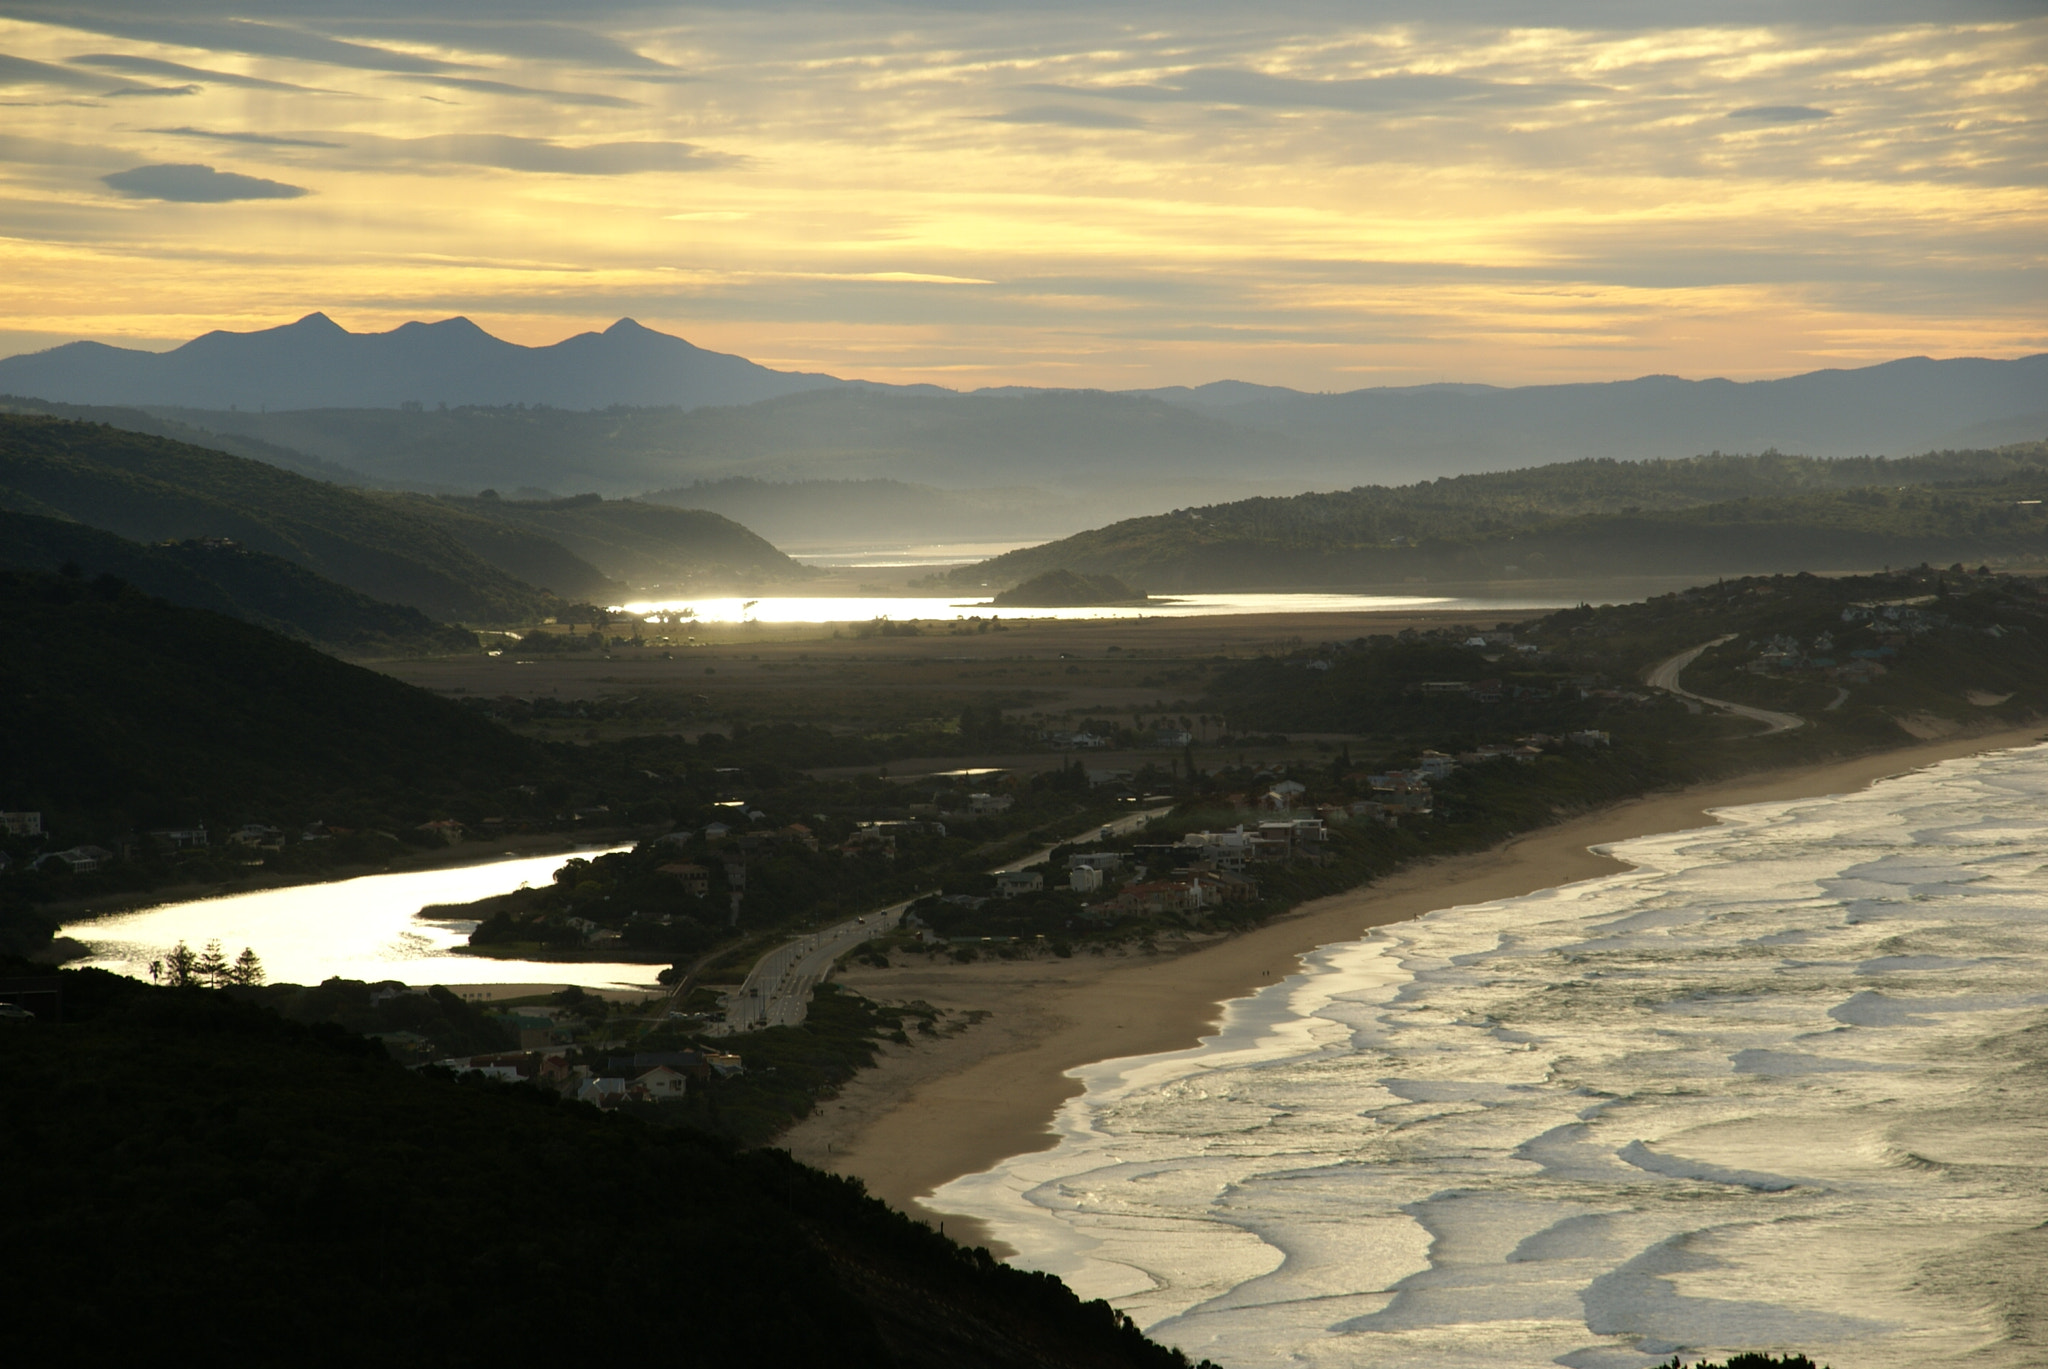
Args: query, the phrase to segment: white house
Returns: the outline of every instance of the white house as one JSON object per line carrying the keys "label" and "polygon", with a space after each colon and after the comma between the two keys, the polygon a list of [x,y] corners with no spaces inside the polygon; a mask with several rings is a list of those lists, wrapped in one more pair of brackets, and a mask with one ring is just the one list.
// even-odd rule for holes
{"label": "white house", "polygon": [[1013,898],[1023,894],[1042,892],[1044,885],[1043,875],[1038,869],[999,872],[996,877],[998,895],[1005,898]]}
{"label": "white house", "polygon": [[1105,877],[1103,869],[1084,865],[1074,867],[1069,871],[1070,887],[1074,893],[1087,893],[1099,891],[1103,886]]}

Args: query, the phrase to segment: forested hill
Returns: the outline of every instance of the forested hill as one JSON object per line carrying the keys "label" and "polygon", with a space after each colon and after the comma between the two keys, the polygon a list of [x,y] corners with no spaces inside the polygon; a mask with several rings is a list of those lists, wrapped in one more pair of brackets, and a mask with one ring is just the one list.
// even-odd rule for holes
{"label": "forested hill", "polygon": [[0,571],[0,706],[8,718],[0,737],[0,808],[43,811],[46,828],[99,838],[113,818],[147,826],[324,818],[368,825],[418,823],[457,793],[497,794],[545,770],[543,749],[440,697],[226,616],[169,605],[117,580]]}
{"label": "forested hill", "polygon": [[152,595],[186,607],[208,609],[345,654],[364,656],[475,652],[478,648],[473,633],[441,624],[412,608],[378,601],[280,557],[216,539],[145,545],[78,523],[0,510],[0,567],[53,572],[76,566],[88,580],[109,573]]}
{"label": "forested hill", "polygon": [[[1,1264],[15,1309],[7,1340],[16,1364],[118,1364],[190,1326],[216,1361],[241,1365],[510,1365],[591,1360],[690,1365],[833,1366],[837,1369],[1186,1369],[1185,1357],[1149,1341],[1105,1303],[1083,1303],[1057,1279],[1001,1265],[864,1196],[857,1183],[803,1167],[778,1150],[741,1151],[697,1133],[606,1115],[536,1089],[404,1070],[376,1043],[329,1026],[302,1027],[225,991],[153,988],[93,970],[48,976],[62,992],[63,1021],[0,1022],[10,1045],[0,1056],[0,1162],[15,1175]],[[34,974],[38,968],[0,959],[0,975]]]}
{"label": "forested hill", "polygon": [[1775,453],[1638,462],[1587,461],[1387,487],[1247,500],[1128,520],[955,571],[956,584],[1000,588],[1057,569],[1118,576],[1149,592],[1434,579],[1545,579],[1568,575],[1678,573],[1706,576],[1805,569],[1852,569],[1923,561],[2048,558],[2048,519],[2038,501],[2048,489],[2048,442],[1934,454],[1902,459],[1818,460]]}
{"label": "forested hill", "polygon": [[0,415],[0,505],[21,512],[66,518],[143,542],[223,537],[284,558],[375,598],[411,606],[437,618],[480,622],[531,619],[553,611],[542,585],[564,597],[601,596],[610,584],[596,569],[539,534],[428,505],[416,506],[307,478],[268,464],[165,439],[97,425],[19,415]]}

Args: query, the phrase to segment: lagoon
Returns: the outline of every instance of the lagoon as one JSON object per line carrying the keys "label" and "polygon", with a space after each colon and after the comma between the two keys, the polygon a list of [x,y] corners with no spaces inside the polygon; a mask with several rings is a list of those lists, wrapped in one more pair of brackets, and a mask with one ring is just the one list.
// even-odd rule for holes
{"label": "lagoon", "polygon": [[982,618],[1061,620],[1175,618],[1229,615],[1372,613],[1411,610],[1489,610],[1512,611],[1565,608],[1579,602],[1575,597],[1536,592],[1496,597],[1465,597],[1347,593],[1226,593],[1163,596],[1143,603],[1063,607],[993,606],[987,599],[964,594],[947,597],[869,596],[789,596],[684,598],[628,602],[622,609],[637,616],[678,613],[700,622],[823,623],[861,623],[883,618],[898,622]]}
{"label": "lagoon", "polygon": [[[420,917],[423,907],[463,903],[549,881],[568,856],[555,854],[253,891],[171,904],[69,923],[59,933],[88,947],[89,957],[76,963],[147,980],[150,966],[181,939],[196,950],[217,939],[230,959],[246,946],[257,952],[271,982],[314,984],[331,977],[369,981],[398,980],[414,985],[546,982],[596,988],[652,986],[660,966],[646,964],[532,961],[478,957],[460,953],[477,924],[473,919]],[[577,853],[588,856],[623,847],[603,847]]]}

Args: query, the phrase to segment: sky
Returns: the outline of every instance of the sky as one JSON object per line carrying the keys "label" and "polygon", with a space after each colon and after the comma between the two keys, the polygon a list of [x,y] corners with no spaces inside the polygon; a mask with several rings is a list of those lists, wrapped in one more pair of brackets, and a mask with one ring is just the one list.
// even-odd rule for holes
{"label": "sky", "polygon": [[774,366],[897,382],[1135,387],[1233,378],[1319,391],[1449,380],[1514,385],[1670,374],[1751,379],[1916,355],[2013,357],[2048,350],[2048,0],[1743,0],[1432,0],[1240,3],[650,4],[627,0],[0,0],[0,355],[82,338],[157,349],[215,328],[267,328],[319,309],[356,332],[461,314],[512,341],[541,344],[624,317]]}

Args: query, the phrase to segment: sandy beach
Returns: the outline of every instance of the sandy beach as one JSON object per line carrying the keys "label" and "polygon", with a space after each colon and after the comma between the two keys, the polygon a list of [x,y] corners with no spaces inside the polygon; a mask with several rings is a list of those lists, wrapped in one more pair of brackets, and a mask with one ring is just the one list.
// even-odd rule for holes
{"label": "sandy beach", "polygon": [[1376,883],[1314,902],[1253,932],[1174,952],[926,965],[849,969],[839,977],[848,987],[882,1001],[922,1000],[948,1012],[953,1031],[906,1047],[886,1046],[877,1068],[863,1072],[779,1142],[805,1162],[862,1179],[873,1194],[971,1244],[989,1243],[972,1219],[934,1209],[924,1201],[938,1186],[1009,1157],[1054,1145],[1051,1123],[1060,1105],[1081,1089],[1065,1072],[1099,1060],[1190,1048],[1219,1023],[1222,1004],[1296,972],[1298,958],[1316,948],[1437,909],[1517,896],[1627,868],[1588,847],[1711,824],[1708,809],[1854,792],[1882,778],[1946,759],[2042,741],[2045,729],[2036,727],[1963,735],[1840,762],[1771,771],[1646,797],[1533,832],[1488,851],[1416,865]]}

